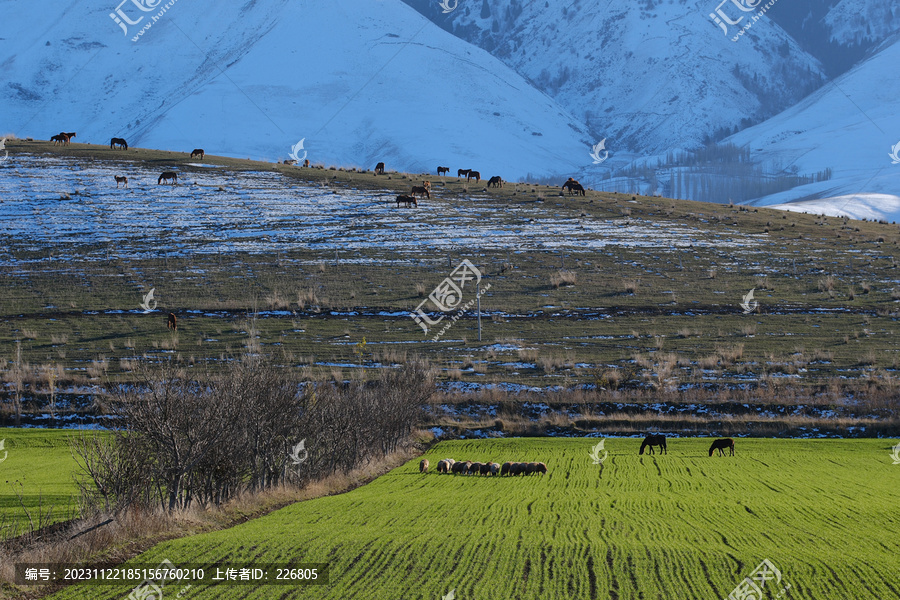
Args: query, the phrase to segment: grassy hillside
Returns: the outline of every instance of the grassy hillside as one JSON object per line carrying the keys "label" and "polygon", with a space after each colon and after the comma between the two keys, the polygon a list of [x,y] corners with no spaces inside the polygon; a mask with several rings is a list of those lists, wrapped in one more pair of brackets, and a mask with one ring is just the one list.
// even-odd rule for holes
{"label": "grassy hillside", "polygon": [[[596,439],[513,439],[442,442],[426,455],[434,465],[442,457],[476,460],[542,460],[548,464],[549,475],[508,478],[419,475],[416,460],[351,493],[300,503],[232,529],[161,544],[132,562],[153,565],[167,559],[180,566],[190,563],[275,563],[293,560],[331,563],[329,587],[209,588],[194,584],[186,593],[191,598],[439,599],[454,589],[457,600],[724,598],[767,557],[781,572],[783,585],[791,584],[787,597],[799,600],[875,597],[891,599],[900,595],[900,561],[895,547],[900,528],[895,502],[900,466],[891,465],[890,442],[878,440],[737,440],[736,457],[708,457],[709,439],[671,439],[668,455],[638,456],[639,439],[607,439],[608,456],[601,471],[588,455]],[[123,587],[68,588],[53,598],[121,598],[130,590]],[[170,583],[173,595],[187,583]]]}
{"label": "grassy hillside", "polygon": [[31,525],[44,526],[74,517],[78,492],[73,477],[77,464],[70,451],[68,438],[79,433],[70,431],[6,429],[0,428],[0,440],[5,440],[5,452],[0,450],[0,460],[6,455],[6,459],[0,462],[0,539],[28,532]]}
{"label": "grassy hillside", "polygon": [[[746,397],[728,396],[734,405],[776,405],[770,413],[792,418],[763,429],[764,434],[820,428],[823,411],[877,432],[878,421],[891,415],[886,403],[897,393],[898,225],[850,221],[764,209],[589,191],[585,197],[561,196],[558,187],[507,183],[501,190],[451,177],[302,168],[211,156],[200,162],[184,153],[12,141],[6,184],[17,191],[0,201],[0,264],[0,375],[33,409],[45,408],[54,392],[67,402],[64,413],[94,406],[104,380],[129,380],[136,361],[174,359],[216,371],[241,351],[261,351],[306,375],[345,379],[421,354],[462,392],[448,402],[466,401],[493,385],[489,401],[505,401],[504,389],[587,387],[588,393],[571,401],[687,402],[681,407],[714,402],[728,390],[746,390]],[[466,258],[482,271],[482,340],[471,310],[437,342],[408,316]],[[426,177],[433,183],[434,196],[415,209],[397,208],[392,199]],[[181,186],[157,186],[159,171],[181,171]],[[139,305],[153,289],[158,309],[146,315]],[[759,306],[747,315],[740,304],[752,289]],[[166,330],[164,312],[178,313],[179,331]],[[130,175],[129,190],[116,189],[113,174]],[[473,420],[472,427],[493,426],[486,412]],[[460,422],[456,413],[435,418],[443,426]],[[818,406],[821,414],[805,415],[797,406]],[[739,423],[722,431],[754,431]],[[834,425],[846,432],[851,422]]]}

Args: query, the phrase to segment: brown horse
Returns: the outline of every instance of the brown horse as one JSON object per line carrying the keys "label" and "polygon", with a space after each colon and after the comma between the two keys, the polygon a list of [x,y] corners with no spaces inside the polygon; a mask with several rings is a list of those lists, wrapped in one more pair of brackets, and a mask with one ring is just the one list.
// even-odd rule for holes
{"label": "brown horse", "polygon": [[709,456],[712,457],[715,450],[718,450],[721,457],[725,455],[724,451],[725,447],[730,449],[730,455],[734,457],[734,448],[735,444],[733,439],[730,438],[716,439],[712,444],[709,451]]}
{"label": "brown horse", "polygon": [[118,188],[120,183],[124,183],[124,187],[127,188],[128,186],[128,180],[127,176],[114,176]]}
{"label": "brown horse", "polygon": [[165,181],[172,180],[172,185],[177,185],[177,173],[173,172],[163,172],[158,179],[158,185]]}
{"label": "brown horse", "polygon": [[437,171],[438,176],[445,174],[449,174],[450,169],[448,167],[438,166]]}
{"label": "brown horse", "polygon": [[303,161],[303,166],[308,168],[310,165],[310,161],[307,159]]}
{"label": "brown horse", "polygon": [[585,195],[585,191],[582,185],[575,179],[570,177],[562,186],[562,190],[568,190],[570,194],[574,193],[578,194]]}
{"label": "brown horse", "polygon": [[380,162],[376,164],[374,172],[375,175],[384,174],[385,172],[385,164],[384,162]]}
{"label": "brown horse", "polygon": [[644,440],[639,451],[640,456],[644,454],[645,448],[649,447],[649,454],[651,455],[654,453],[653,446],[660,446],[660,453],[667,453],[666,437],[663,435],[648,435]]}
{"label": "brown horse", "polygon": [[168,313],[167,320],[167,329],[177,330],[177,319],[175,313]]}
{"label": "brown horse", "polygon": [[458,173],[457,177],[460,178],[463,176],[467,176],[471,170],[472,169],[458,169]]}
{"label": "brown horse", "polygon": [[111,138],[110,147],[112,149],[119,147],[126,150],[128,149],[128,145],[125,139],[119,138]]}
{"label": "brown horse", "polygon": [[487,186],[488,188],[493,187],[503,188],[503,182],[500,176],[494,176],[489,179]]}
{"label": "brown horse", "polygon": [[480,172],[472,170],[469,170],[467,174],[467,183],[470,179],[475,178],[477,183],[481,182],[480,181]]}
{"label": "brown horse", "polygon": [[430,193],[428,188],[424,186],[413,186],[411,190],[411,195],[415,196],[418,195],[422,195],[430,199]]}
{"label": "brown horse", "polygon": [[203,149],[194,149],[191,154],[191,158],[195,158],[193,157],[198,154],[202,161],[204,159],[205,153]]}
{"label": "brown horse", "polygon": [[570,188],[570,194],[574,193],[575,195],[579,195],[586,196],[586,192],[584,187],[579,183],[575,182]]}
{"label": "brown horse", "polygon": [[420,467],[420,473],[427,473],[427,472],[429,468],[429,461],[426,459],[422,459],[420,462],[419,469]]}
{"label": "brown horse", "polygon": [[402,203],[405,203],[407,207],[415,206],[417,207],[418,205],[416,197],[407,195],[398,195],[396,199],[398,209]]}
{"label": "brown horse", "polygon": [[60,135],[65,137],[65,145],[69,144],[71,139],[77,136],[75,132],[61,132]]}
{"label": "brown horse", "polygon": [[68,138],[63,134],[59,134],[51,137],[50,140],[54,142],[54,145],[60,144],[64,144],[68,142]]}

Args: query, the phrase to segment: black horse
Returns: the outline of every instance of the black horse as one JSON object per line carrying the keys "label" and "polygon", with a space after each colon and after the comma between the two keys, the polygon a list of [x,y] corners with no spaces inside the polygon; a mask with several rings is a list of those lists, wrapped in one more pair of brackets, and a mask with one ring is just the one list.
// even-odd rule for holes
{"label": "black horse", "polygon": [[659,434],[661,435],[648,435],[644,440],[640,448],[639,454],[643,455],[646,448],[649,446],[649,454],[651,455],[654,453],[653,446],[660,446],[660,453],[667,453],[666,436]]}
{"label": "black horse", "polygon": [[730,455],[734,457],[734,448],[735,444],[733,439],[729,438],[715,440],[712,444],[709,451],[709,456],[712,457],[715,450],[718,450],[721,457],[725,455],[724,451],[725,447],[730,449]]}

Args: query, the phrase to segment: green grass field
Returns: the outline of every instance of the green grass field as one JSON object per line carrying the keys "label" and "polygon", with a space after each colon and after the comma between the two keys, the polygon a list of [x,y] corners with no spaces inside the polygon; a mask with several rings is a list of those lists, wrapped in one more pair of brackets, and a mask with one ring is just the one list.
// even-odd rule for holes
{"label": "green grass field", "polygon": [[[603,470],[588,457],[596,439],[539,439],[442,442],[426,454],[434,466],[439,458],[546,461],[550,471],[546,477],[489,478],[419,474],[417,459],[350,493],[299,503],[229,530],[162,543],[131,562],[154,566],[166,558],[179,566],[194,563],[282,563],[294,560],[331,563],[328,587],[192,587],[184,591],[185,582],[170,583],[165,593],[190,598],[440,599],[455,589],[455,600],[636,599],[723,599],[766,558],[782,572],[781,586],[791,585],[786,598],[798,600],[893,598],[900,596],[900,512],[896,501],[900,466],[891,464],[891,442],[884,440],[797,440],[737,439],[735,458],[707,457],[708,439],[671,439],[668,455],[638,456],[639,439],[607,439]],[[130,587],[69,587],[53,598],[123,598]],[[770,582],[766,598],[775,598],[778,591]]]}
{"label": "green grass field", "polygon": [[[0,459],[6,458],[0,464],[0,538],[28,532],[32,523],[46,525],[71,518],[79,491],[73,479],[77,464],[70,451],[68,438],[79,433],[74,431],[0,428],[0,440],[4,440],[5,451],[0,451]],[[31,513],[31,523],[27,514]]]}

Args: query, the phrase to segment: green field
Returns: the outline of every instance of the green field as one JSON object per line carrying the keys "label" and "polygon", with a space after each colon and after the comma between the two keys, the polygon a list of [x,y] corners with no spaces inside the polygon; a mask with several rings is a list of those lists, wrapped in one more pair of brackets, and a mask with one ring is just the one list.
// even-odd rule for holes
{"label": "green field", "polygon": [[[4,440],[5,451],[0,451],[0,459],[7,458],[0,463],[0,538],[28,532],[32,524],[46,525],[71,518],[76,506],[78,490],[73,478],[77,464],[70,451],[68,438],[79,433],[74,431],[0,428],[0,440]],[[32,516],[30,522],[27,512]]]}
{"label": "green field", "polygon": [[[638,456],[639,439],[607,439],[603,470],[588,457],[596,439],[539,439],[442,442],[425,455],[435,464],[441,458],[546,461],[548,476],[492,478],[419,474],[417,459],[350,493],[299,503],[232,529],[163,543],[132,561],[154,566],[166,558],[179,566],[191,563],[281,563],[293,560],[331,563],[329,587],[192,587],[184,591],[185,582],[170,583],[166,593],[188,598],[440,599],[455,589],[455,600],[487,600],[724,598],[766,558],[782,572],[781,586],[791,585],[786,598],[802,600],[900,597],[900,514],[896,500],[900,466],[891,464],[891,442],[884,440],[797,440],[737,439],[736,457],[708,457],[709,439],[670,439],[669,455]],[[123,598],[130,587],[68,587],[54,598]],[[770,582],[766,598],[777,597]]]}

